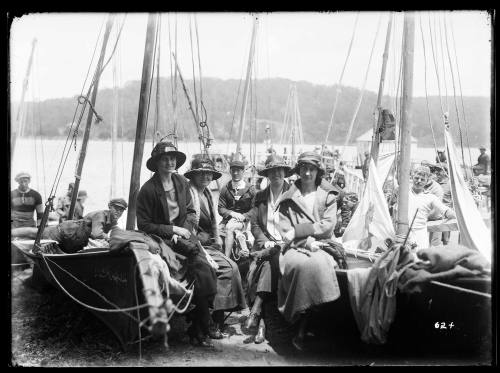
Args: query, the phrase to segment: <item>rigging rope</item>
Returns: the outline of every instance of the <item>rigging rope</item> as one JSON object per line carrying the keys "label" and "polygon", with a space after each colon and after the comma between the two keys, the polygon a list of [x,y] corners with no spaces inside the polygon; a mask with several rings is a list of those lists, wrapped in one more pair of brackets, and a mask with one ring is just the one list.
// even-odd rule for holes
{"label": "rigging rope", "polygon": [[[439,29],[439,41],[441,61],[442,65],[443,77],[443,81],[445,89],[446,113],[447,112],[448,114],[449,110],[448,93],[447,88],[445,68],[444,56],[444,52],[442,34],[441,23],[438,23]],[[434,15],[434,23],[436,23],[436,19],[438,15]]]}
{"label": "rigging rope", "polygon": [[189,30],[190,44],[191,54],[192,66],[193,82],[194,92],[193,92],[195,104],[195,111],[197,123],[199,124],[199,117],[198,102],[196,85],[195,66],[192,35],[192,19],[190,16],[189,21]]}
{"label": "rigging rope", "polygon": [[350,123],[349,128],[344,145],[342,149],[342,154],[343,154],[348,143],[349,142],[353,127],[359,111],[364,94],[367,80],[371,64],[373,53],[376,43],[380,28],[381,22],[382,17],[380,15],[377,26],[376,33],[374,37],[372,46],[369,58],[368,64],[363,83],[362,88],[360,93],[355,111]]}
{"label": "rigging rope", "polygon": [[[463,143],[463,138],[461,126],[458,106],[456,98],[455,79],[454,77],[453,68],[450,55],[448,43],[448,37],[447,32],[446,25],[444,25],[446,46],[447,54],[450,67],[450,71],[453,89],[454,97],[454,101],[458,127],[460,140],[461,148],[462,161],[465,168],[465,174],[467,175],[466,169],[467,170],[464,154]],[[443,17],[443,19],[443,24],[445,21]],[[472,169],[471,172],[472,174]]]}
{"label": "rigging rope", "polygon": [[334,118],[337,106],[339,95],[342,89],[342,81],[347,64],[351,51],[356,31],[356,28],[359,16],[359,12],[357,12],[354,24],[353,31],[349,46],[347,55],[344,64],[337,86],[336,90],[336,94],[333,108],[332,113],[325,140],[325,145],[328,141],[329,135],[333,126]]}
{"label": "rigging rope", "polygon": [[[425,43],[423,30],[422,25],[422,20],[420,15],[419,18],[419,24],[421,33],[423,50],[424,62],[424,86],[426,98],[426,102],[429,124],[433,140],[435,151],[437,155],[437,145],[435,136],[432,123],[430,110],[429,103],[427,85],[427,73],[426,52]],[[442,166],[442,164],[440,159],[438,156],[438,161],[441,166]]]}
{"label": "rigging rope", "polygon": [[469,157],[470,163],[472,166],[472,160],[471,156],[469,138],[468,133],[468,129],[465,110],[464,105],[460,75],[459,71],[458,59],[456,50],[455,37],[454,39],[453,25],[452,20],[450,20],[451,26],[450,24],[450,28],[453,44],[452,43],[455,57],[458,80],[461,102],[463,116],[465,129],[466,129],[466,135]]}
{"label": "rigging rope", "polygon": [[[457,98],[455,86],[455,79],[453,71],[453,67],[448,43],[448,35],[446,21],[446,19],[443,15],[443,21],[445,33],[446,46],[449,64],[452,77],[453,90],[454,94],[454,100],[455,106],[460,137],[462,148],[462,160],[465,167],[466,164],[463,152],[462,136],[462,132],[461,128],[459,111],[457,102]],[[471,178],[472,176],[472,161],[470,155],[470,146],[468,143],[469,153],[469,158],[470,162],[469,166],[471,171]],[[467,136],[467,144],[468,142],[468,134]]]}
{"label": "rigging rope", "polygon": [[441,90],[440,80],[439,76],[438,65],[436,56],[437,52],[437,45],[436,48],[436,55],[434,49],[434,45],[435,31],[433,32],[431,24],[430,16],[429,14],[428,23],[430,37],[432,54],[433,58],[435,72],[436,74],[436,78],[438,86],[438,91],[440,103],[441,111],[442,115],[443,115],[445,111],[443,107],[442,97]]}

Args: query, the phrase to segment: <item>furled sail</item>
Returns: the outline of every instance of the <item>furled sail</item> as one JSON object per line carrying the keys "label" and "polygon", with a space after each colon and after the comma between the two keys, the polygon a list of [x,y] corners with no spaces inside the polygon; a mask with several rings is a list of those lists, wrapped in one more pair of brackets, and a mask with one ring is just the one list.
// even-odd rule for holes
{"label": "furled sail", "polygon": [[395,232],[392,223],[387,203],[383,193],[378,171],[372,159],[370,159],[369,174],[364,193],[359,204],[350,221],[342,237],[343,246],[347,250],[361,250],[370,252],[374,252],[377,246],[385,247],[382,244],[385,239],[395,237]]}
{"label": "furled sail", "polygon": [[477,250],[483,254],[491,264],[492,238],[491,233],[484,221],[479,211],[472,195],[464,179],[460,168],[460,164],[457,156],[457,152],[448,129],[445,129],[446,149],[447,155],[450,185],[454,207],[457,219],[460,236],[460,243],[465,246]]}

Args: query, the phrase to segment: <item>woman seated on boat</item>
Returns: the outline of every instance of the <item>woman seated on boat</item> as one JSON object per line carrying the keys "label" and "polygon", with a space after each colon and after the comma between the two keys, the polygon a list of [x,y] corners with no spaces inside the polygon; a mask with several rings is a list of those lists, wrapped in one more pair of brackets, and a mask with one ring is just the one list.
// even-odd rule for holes
{"label": "woman seated on boat", "polygon": [[410,224],[415,216],[409,239],[417,244],[416,249],[418,250],[430,247],[429,236],[427,229],[427,222],[431,213],[437,214],[445,219],[451,219],[456,218],[454,211],[450,208],[444,205],[438,197],[431,193],[425,193],[425,186],[428,184],[431,173],[429,167],[425,166],[417,166],[413,172],[412,177],[412,184],[409,195],[408,216]]}
{"label": "woman seated on boat", "polygon": [[209,336],[213,339],[220,339],[224,337],[223,331],[224,323],[224,312],[238,311],[247,308],[240,273],[237,264],[225,255],[222,251],[222,239],[220,238],[213,195],[208,187],[212,180],[216,180],[223,175],[215,169],[211,159],[193,159],[190,170],[183,175],[189,180],[190,190],[196,215],[194,230],[199,240],[210,256],[217,264],[217,292],[215,296],[212,317],[215,326],[209,332]]}
{"label": "woman seated on boat", "polygon": [[[61,250],[66,253],[74,253],[83,249],[89,244],[89,238],[96,239],[103,239],[107,238],[106,234],[116,225],[119,219],[127,207],[125,200],[120,198],[110,200],[108,204],[109,210],[98,210],[85,215],[83,219],[75,220],[67,220],[60,223],[58,225],[45,227],[42,233],[42,239],[48,239],[57,241]],[[38,228],[30,228],[26,227],[12,230],[11,236],[28,239],[35,239],[38,232]]]}
{"label": "woman seated on boat", "polygon": [[341,295],[335,271],[337,264],[331,256],[321,249],[323,239],[331,239],[336,222],[337,204],[336,193],[328,182],[322,179],[324,172],[320,156],[313,152],[304,152],[299,157],[296,165],[292,172],[298,174],[299,178],[282,197],[279,206],[280,215],[279,219],[280,233],[286,245],[280,258],[280,267],[282,275],[278,288],[278,308],[288,322],[293,323],[299,322],[299,330],[293,341],[294,346],[299,350],[303,350],[304,338],[307,324],[312,308],[335,300]]}
{"label": "woman seated on boat", "polygon": [[197,307],[189,314],[192,323],[188,330],[191,344],[207,347],[212,346],[208,338],[210,317],[209,310],[213,303],[214,297],[217,291],[216,283],[217,279],[215,271],[207,260],[205,254],[199,250],[196,237],[193,237],[192,233],[196,218],[196,214],[187,180],[177,173],[177,169],[186,161],[186,155],[178,150],[171,142],[159,142],[154,148],[145,166],[155,174],[141,187],[137,197],[137,224],[138,228],[148,234],[154,234],[160,237],[178,254],[186,258],[187,279],[194,282],[193,304]]}
{"label": "woman seated on boat", "polygon": [[254,343],[262,343],[265,339],[265,322],[261,317],[263,301],[276,291],[279,274],[278,262],[279,244],[282,240],[279,230],[279,213],[277,205],[283,193],[289,189],[289,185],[284,179],[291,169],[279,156],[273,154],[266,160],[264,169],[259,171],[259,175],[269,178],[269,184],[264,190],[257,192],[251,219],[251,232],[255,240],[250,254],[253,258],[247,277],[248,287],[247,297],[249,304],[253,305],[245,326],[249,329],[259,323],[258,332],[254,339]]}

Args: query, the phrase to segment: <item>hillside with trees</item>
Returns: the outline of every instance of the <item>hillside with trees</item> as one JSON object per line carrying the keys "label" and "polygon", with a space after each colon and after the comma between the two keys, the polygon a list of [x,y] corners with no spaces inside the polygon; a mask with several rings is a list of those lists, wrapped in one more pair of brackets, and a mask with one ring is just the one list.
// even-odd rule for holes
{"label": "hillside with trees", "polygon": [[[335,98],[336,86],[316,85],[305,81],[293,82],[287,79],[274,78],[258,80],[253,84],[248,100],[247,113],[248,125],[259,143],[264,141],[266,124],[270,125],[273,142],[278,142],[282,132],[286,103],[291,83],[296,83],[305,143],[323,143],[328,128]],[[203,102],[207,115],[207,123],[216,142],[223,142],[236,139],[244,83],[234,79],[226,80],[211,78],[203,78]],[[490,134],[490,100],[486,97],[463,97],[466,124],[463,119],[461,98],[457,97],[456,102],[460,116],[460,129],[456,117],[455,97],[442,98],[443,105],[448,107],[453,137],[459,141],[461,131],[464,147],[468,141],[472,148],[484,143],[489,148]],[[38,127],[37,133],[46,138],[66,137],[75,111],[77,100],[76,96],[71,98],[50,99],[37,103],[28,102],[27,107],[27,120],[25,136],[33,135],[33,127]],[[140,81],[130,81],[118,90],[119,102],[119,137],[134,140],[139,99]],[[148,138],[152,137],[155,120],[162,136],[172,132],[173,123],[171,82],[169,78],[161,78],[158,117],[156,120],[156,82],[152,89],[148,121]],[[328,143],[338,145],[344,143],[360,92],[357,88],[344,86],[341,91],[334,122]],[[425,97],[415,97],[413,101],[413,128],[412,135],[418,139],[419,146],[426,147],[434,146]],[[105,139],[110,138],[113,109],[113,89],[100,89],[97,98],[96,110],[103,118],[103,122],[94,125],[91,132],[91,138]],[[179,82],[177,110],[179,140],[197,140],[197,131],[182,88]],[[350,143],[373,126],[376,92],[366,91],[350,139]],[[443,123],[439,97],[433,95],[429,100],[430,114],[437,145],[444,146]],[[394,110],[396,98],[384,97],[383,107]],[[185,80],[191,95],[193,91],[193,80]],[[86,119],[85,114],[80,133],[82,133]],[[11,113],[16,113],[14,104]]]}

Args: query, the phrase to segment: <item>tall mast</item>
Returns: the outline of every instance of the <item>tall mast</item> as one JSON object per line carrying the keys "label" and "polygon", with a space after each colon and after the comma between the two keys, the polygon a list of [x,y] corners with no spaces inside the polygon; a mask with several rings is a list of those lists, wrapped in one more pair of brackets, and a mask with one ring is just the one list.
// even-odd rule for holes
{"label": "tall mast", "polygon": [[35,48],[37,41],[36,37],[32,41],[32,47],[28,64],[27,69],[23,83],[22,93],[16,117],[16,120],[14,130],[12,134],[12,143],[11,154],[14,154],[15,147],[18,135],[21,135],[22,124],[24,119],[24,101],[26,92],[28,87],[29,77],[30,76],[33,59]]}
{"label": "tall mast", "polygon": [[396,232],[398,237],[406,236],[409,228],[408,209],[409,187],[411,148],[411,131],[412,125],[411,116],[411,112],[413,85],[413,70],[414,48],[414,32],[415,28],[414,17],[413,13],[405,13],[404,19],[403,60],[403,76],[402,97],[401,120],[400,156],[398,178],[399,189]]}
{"label": "tall mast", "polygon": [[252,69],[255,44],[255,40],[258,23],[258,18],[256,17],[254,21],[253,27],[252,31],[251,44],[249,52],[249,57],[247,67],[246,80],[244,89],[242,106],[240,116],[240,123],[238,133],[238,140],[236,150],[235,159],[240,161],[241,146],[244,130],[243,132],[243,127],[245,119],[247,101]]}
{"label": "tall mast", "polygon": [[155,43],[155,37],[156,27],[159,16],[158,14],[150,14],[148,18],[148,22],[144,55],[138,113],[137,125],[132,169],[130,186],[126,230],[135,230],[136,210],[136,200],[140,185],[140,174],[142,162],[147,125],[147,114],[149,94],[151,85],[153,58]]}
{"label": "tall mast", "polygon": [[376,165],[378,161],[379,148],[380,140],[380,134],[378,131],[383,120],[382,115],[382,108],[381,104],[383,95],[383,91],[385,79],[387,64],[392,25],[393,17],[392,12],[389,16],[389,22],[388,24],[384,51],[383,55],[383,59],[381,75],[378,93],[377,101],[377,105],[376,109],[378,114],[377,119],[374,123],[372,138],[371,157]]}
{"label": "tall mast", "polygon": [[115,197],[117,192],[117,169],[116,165],[117,153],[117,133],[118,121],[119,109],[118,76],[118,60],[116,57],[113,61],[113,115],[111,125],[111,166],[111,179],[110,198]]}
{"label": "tall mast", "polygon": [[69,220],[73,219],[74,212],[84,163],[88,143],[90,135],[90,129],[95,111],[94,111],[98,90],[100,76],[102,72],[102,68],[107,44],[113,23],[114,15],[109,15],[107,22],[99,59],[97,64],[96,71],[93,82],[92,95],[90,102],[90,107],[88,111],[87,121],[77,166],[75,177],[75,183],[71,200],[71,203],[68,215]]}

